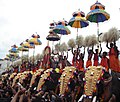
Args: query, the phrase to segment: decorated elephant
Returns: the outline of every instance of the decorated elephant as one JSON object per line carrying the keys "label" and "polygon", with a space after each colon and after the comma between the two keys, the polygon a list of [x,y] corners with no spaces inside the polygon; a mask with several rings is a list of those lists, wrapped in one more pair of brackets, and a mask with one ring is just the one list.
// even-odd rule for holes
{"label": "decorated elephant", "polygon": [[106,72],[104,68],[101,66],[91,66],[89,67],[85,70],[84,75],[83,82],[84,80],[84,89],[83,94],[78,101],[79,102],[116,102],[116,98],[114,94],[113,95],[112,86],[112,76],[108,73],[110,72]]}

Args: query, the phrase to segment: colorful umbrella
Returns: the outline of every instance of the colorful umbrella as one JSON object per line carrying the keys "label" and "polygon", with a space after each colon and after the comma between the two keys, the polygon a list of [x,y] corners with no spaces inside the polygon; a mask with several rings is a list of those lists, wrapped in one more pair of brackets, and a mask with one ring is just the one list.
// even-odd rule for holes
{"label": "colorful umbrella", "polygon": [[11,51],[10,56],[16,57],[20,56],[16,53],[12,53]]}
{"label": "colorful umbrella", "polygon": [[17,48],[19,47],[14,44],[14,45],[10,47]]}
{"label": "colorful umbrella", "polygon": [[[32,38],[29,40],[28,39],[28,43],[31,45],[35,45],[33,46],[37,45],[41,45],[42,43],[38,38],[34,37]],[[34,56],[35,52],[35,48],[34,46],[33,57],[33,65],[34,63]]]}
{"label": "colorful umbrella", "polygon": [[3,59],[5,60],[9,60],[11,59],[7,56]]}
{"label": "colorful umbrella", "polygon": [[36,36],[34,33],[32,36],[34,38],[40,38],[40,37],[36,32]]}
{"label": "colorful umbrella", "polygon": [[99,9],[95,9],[91,11],[87,14],[86,19],[90,21],[91,22],[100,23],[98,22],[103,22],[109,19],[110,17],[110,16],[105,10]]}
{"label": "colorful umbrella", "polygon": [[68,24],[67,21],[63,20],[64,21],[59,21],[55,28],[53,30],[55,33],[63,35],[67,35],[71,33],[71,32],[67,27]]}
{"label": "colorful umbrella", "polygon": [[57,24],[57,23],[53,21],[54,22],[50,23],[50,28],[49,26],[50,29],[54,29]]}
{"label": "colorful umbrella", "polygon": [[[96,5],[92,5],[91,7],[93,10],[92,10],[87,14],[86,19],[90,21],[91,22],[97,23],[97,33],[99,36],[99,22],[103,22],[109,19],[110,17],[110,15],[104,10],[105,8],[102,4],[98,3],[103,6],[95,7],[94,6]],[[103,7],[103,8],[102,9],[102,7]],[[93,8],[94,8],[95,9],[93,9]],[[99,8],[99,9],[98,10],[98,8]]]}
{"label": "colorful umbrella", "polygon": [[30,43],[28,44],[34,45],[32,44],[37,45],[41,45],[43,43],[37,38],[32,38],[28,41]]}
{"label": "colorful umbrella", "polygon": [[24,52],[28,51],[29,49],[22,46],[21,45],[18,49],[19,51],[23,51]]}
{"label": "colorful umbrella", "polygon": [[75,17],[78,16],[85,17],[85,13],[81,11],[80,12],[80,8],[79,10],[75,12],[72,14],[74,18]]}
{"label": "colorful umbrella", "polygon": [[80,11],[76,12],[75,13],[74,11],[73,16],[70,20],[68,24],[69,25],[72,27],[77,28],[77,38],[78,36],[78,28],[83,28],[88,26],[89,25],[88,21],[84,18],[85,16],[84,12]]}
{"label": "colorful umbrella", "polygon": [[49,33],[50,33],[46,38],[47,40],[52,41],[56,41],[60,40],[60,38],[57,34],[52,31],[54,30],[50,30]]}
{"label": "colorful umbrella", "polygon": [[[22,57],[23,57],[23,52],[28,52],[28,58],[29,56],[29,48],[26,48],[22,46],[21,46],[17,49],[22,52],[21,58]],[[23,62],[23,58],[20,60],[22,60],[22,64]]]}
{"label": "colorful umbrella", "polygon": [[21,45],[25,48],[34,48],[36,46],[33,44],[28,43],[30,42],[26,42]]}
{"label": "colorful umbrella", "polygon": [[13,53],[17,53],[18,52],[17,48],[14,48],[14,47],[10,49],[9,52]]}
{"label": "colorful umbrella", "polygon": [[[53,50],[53,46],[54,46],[54,41],[57,41],[60,40],[60,37],[55,32],[53,32],[53,30],[51,30],[49,31],[50,34],[46,38],[48,41],[53,41],[53,43],[52,43],[52,50]],[[50,43],[48,42],[48,43]],[[49,44],[48,45],[49,45]]]}
{"label": "colorful umbrella", "polygon": [[101,9],[105,10],[105,6],[100,3],[101,2],[96,1],[96,3],[91,6],[90,9],[91,10],[97,9]]}

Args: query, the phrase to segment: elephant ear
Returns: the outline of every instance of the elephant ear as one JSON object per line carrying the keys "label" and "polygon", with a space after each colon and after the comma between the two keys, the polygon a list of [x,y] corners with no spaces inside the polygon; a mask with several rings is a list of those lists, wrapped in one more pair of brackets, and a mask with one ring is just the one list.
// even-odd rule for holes
{"label": "elephant ear", "polygon": [[42,74],[37,87],[37,91],[41,90],[42,86],[44,85],[45,81],[50,75],[50,74],[53,69],[51,67],[50,69],[47,69],[46,72],[45,70],[43,74]]}
{"label": "elephant ear", "polygon": [[98,83],[101,79],[103,75],[103,69],[102,71],[103,67],[101,66],[96,66],[98,67],[94,66],[91,66],[87,68],[85,72],[85,83],[84,87],[85,93],[83,93],[87,96],[93,96],[91,95],[97,91],[97,86],[96,88],[97,81]]}
{"label": "elephant ear", "polygon": [[30,87],[32,87],[32,86],[35,82],[36,77],[41,74],[44,70],[45,69],[40,69],[36,70],[36,71],[32,76],[30,83]]}
{"label": "elephant ear", "polygon": [[60,95],[63,95],[63,97],[68,88],[68,84],[69,84],[71,78],[73,78],[74,74],[74,73],[76,69],[75,67],[66,67],[65,66],[64,71],[61,76],[60,79]]}
{"label": "elephant ear", "polygon": [[110,72],[104,72],[103,76],[104,82],[105,86],[106,85],[111,82],[112,78],[112,76],[108,73]]}

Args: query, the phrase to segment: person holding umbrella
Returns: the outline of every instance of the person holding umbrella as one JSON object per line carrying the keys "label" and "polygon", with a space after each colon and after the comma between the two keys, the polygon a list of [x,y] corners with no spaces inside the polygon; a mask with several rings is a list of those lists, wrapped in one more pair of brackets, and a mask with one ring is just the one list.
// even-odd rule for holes
{"label": "person holding umbrella", "polygon": [[88,50],[88,58],[86,64],[86,68],[89,68],[87,67],[92,66],[92,59],[91,61],[93,54],[93,49],[89,50],[89,47]]}

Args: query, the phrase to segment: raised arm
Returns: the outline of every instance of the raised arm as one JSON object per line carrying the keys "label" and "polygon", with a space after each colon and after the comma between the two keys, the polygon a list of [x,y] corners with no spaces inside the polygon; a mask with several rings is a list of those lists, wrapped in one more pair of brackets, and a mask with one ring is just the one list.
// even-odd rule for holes
{"label": "raised arm", "polygon": [[68,52],[67,50],[67,54],[66,58],[68,59]]}
{"label": "raised arm", "polygon": [[111,48],[108,46],[108,42],[107,40],[106,46],[109,50]]}
{"label": "raised arm", "polygon": [[12,99],[11,102],[17,102],[17,97],[18,99],[19,93],[21,91],[18,91]]}
{"label": "raised arm", "polygon": [[87,52],[89,52],[89,46],[87,49]]}
{"label": "raised arm", "polygon": [[102,57],[101,54],[102,50],[101,43],[100,44],[100,48],[99,57],[103,58]]}
{"label": "raised arm", "polygon": [[85,47],[84,47],[83,58],[85,55]]}
{"label": "raised arm", "polygon": [[92,48],[92,52],[94,48],[94,47],[93,45]]}
{"label": "raised arm", "polygon": [[73,49],[72,47],[71,52],[72,50],[72,54],[74,54]]}

